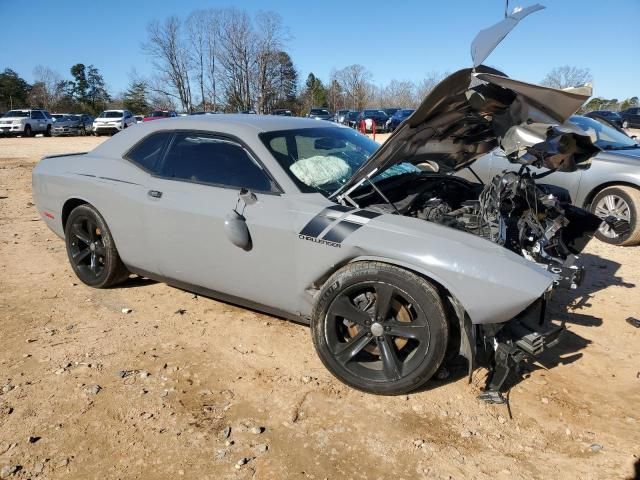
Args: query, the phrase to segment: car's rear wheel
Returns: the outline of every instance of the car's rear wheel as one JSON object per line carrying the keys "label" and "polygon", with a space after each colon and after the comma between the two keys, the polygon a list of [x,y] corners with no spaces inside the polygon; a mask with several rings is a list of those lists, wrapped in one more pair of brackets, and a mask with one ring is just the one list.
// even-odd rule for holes
{"label": "car's rear wheel", "polygon": [[444,357],[448,340],[448,326],[441,298],[435,287],[421,277],[400,268],[380,262],[356,262],[341,269],[328,280],[319,295],[312,316],[312,336],[315,348],[322,361],[332,374],[345,383],[357,389],[372,393],[390,395],[406,393],[415,389],[430,379],[440,367]]}
{"label": "car's rear wheel", "polygon": [[24,129],[23,137],[31,137],[32,135],[32,130],[30,125],[26,125]]}
{"label": "car's rear wheel", "polygon": [[44,133],[44,136],[47,137],[51,137],[52,135],[52,129],[51,125],[47,125],[46,130]]}
{"label": "car's rear wheel", "polygon": [[629,228],[622,228],[626,233],[617,233],[608,223],[603,223],[595,235],[600,240],[607,243],[624,246],[633,245],[640,243],[640,225],[638,221],[640,210],[640,190],[627,186],[615,186],[605,188],[595,196],[591,205],[591,209],[594,214],[603,219],[611,216],[620,222],[626,222]]}
{"label": "car's rear wheel", "polygon": [[68,257],[71,265],[78,278],[84,283],[95,288],[108,288],[128,278],[129,273],[120,258],[110,232],[103,218],[93,206],[85,204],[77,207],[70,213],[65,226],[65,240]]}

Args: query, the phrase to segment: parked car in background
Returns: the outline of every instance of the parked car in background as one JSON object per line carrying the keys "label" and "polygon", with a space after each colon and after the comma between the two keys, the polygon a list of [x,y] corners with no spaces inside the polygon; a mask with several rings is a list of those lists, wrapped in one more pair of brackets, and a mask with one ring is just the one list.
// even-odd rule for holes
{"label": "parked car in background", "polygon": [[407,118],[416,110],[414,109],[399,109],[388,119],[385,126],[388,131],[392,132],[396,128]]}
{"label": "parked car in background", "polygon": [[93,131],[96,136],[100,136],[104,134],[110,134],[112,135],[133,125],[136,123],[134,116],[129,110],[104,110],[98,117],[94,119],[93,126]]}
{"label": "parked car in background", "polygon": [[365,131],[372,132],[374,123],[375,121],[375,128],[376,132],[382,132],[386,131],[386,124],[388,117],[383,110],[379,109],[364,109],[360,114],[357,121],[358,125],[356,126],[359,128],[362,121],[364,121],[365,125]]}
{"label": "parked car in background", "polygon": [[384,108],[386,109],[382,109],[387,116],[390,117],[394,115],[398,110],[401,110],[398,108]]}
{"label": "parked car in background", "polygon": [[332,120],[333,116],[333,115],[328,109],[324,108],[312,108],[307,116],[309,118],[311,118],[319,120]]}
{"label": "parked car in background", "polygon": [[632,107],[624,110],[619,113],[622,118],[622,124],[623,128],[640,128],[640,107]]}
{"label": "parked car in background", "polygon": [[177,117],[177,113],[174,111],[169,111],[155,110],[146,115],[143,119],[143,122],[152,121],[166,118]]}
{"label": "parked car in background", "polygon": [[53,130],[52,132],[54,136],[69,135],[86,135],[92,133],[93,117],[86,114],[69,114],[57,119],[53,126]]}
{"label": "parked car in background", "polygon": [[271,112],[272,115],[285,116],[292,116],[292,114],[291,110],[287,109],[276,109]]}
{"label": "parked car in background", "polygon": [[249,114],[253,115],[257,114],[255,110],[250,109],[248,110],[243,110],[238,112],[238,113],[243,114]]}
{"label": "parked car in background", "polygon": [[55,124],[58,120],[62,120],[65,116],[70,115],[69,113],[53,113],[51,115]]}
{"label": "parked car in background", "polygon": [[138,123],[142,123],[144,119],[144,116],[142,115],[134,115],[135,122]]}
{"label": "parked car in background", "polygon": [[591,118],[598,120],[602,120],[611,125],[617,128],[622,128],[623,123],[623,119],[621,115],[617,112],[603,110],[599,110],[586,113],[585,116]]}
{"label": "parked car in background", "polygon": [[349,111],[344,117],[342,124],[346,125],[352,128],[357,128],[357,124],[360,113],[359,111]]}
{"label": "parked car in background", "polygon": [[342,110],[338,110],[335,114],[335,118],[334,118],[337,123],[344,124],[345,118],[347,114],[352,110],[348,109],[340,109]]}
{"label": "parked car in background", "polygon": [[51,136],[53,121],[53,117],[46,110],[36,109],[17,109],[8,111],[0,120],[0,134],[7,135],[18,135],[28,137],[41,133],[48,137]]}
{"label": "parked car in background", "polygon": [[[612,127],[591,118],[583,116],[572,116],[569,121],[588,134],[602,151],[592,158],[591,168],[570,173],[562,172],[553,172],[538,182],[557,186],[567,190],[574,205],[587,209],[602,219],[608,218],[612,221],[603,223],[596,233],[596,237],[607,243],[618,245],[634,245],[640,243],[640,145],[623,133]],[[474,163],[472,169],[486,185],[490,183],[493,177],[505,170],[517,171],[521,165],[505,163],[503,153],[499,150],[495,150]],[[469,170],[462,170],[458,175],[474,182],[475,177]]]}

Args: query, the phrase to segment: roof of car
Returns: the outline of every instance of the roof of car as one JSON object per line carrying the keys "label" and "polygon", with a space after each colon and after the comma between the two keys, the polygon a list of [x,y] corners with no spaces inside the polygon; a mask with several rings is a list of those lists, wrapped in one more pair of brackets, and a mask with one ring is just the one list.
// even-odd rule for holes
{"label": "roof of car", "polygon": [[248,127],[261,132],[275,131],[299,128],[312,128],[322,126],[326,127],[331,126],[339,126],[330,122],[322,123],[318,120],[298,117],[290,117],[270,115],[223,114],[217,115],[201,115],[164,119],[161,125],[162,129],[213,129],[217,126],[237,126]]}
{"label": "roof of car", "polygon": [[322,127],[327,128],[349,128],[332,122],[306,118],[271,115],[221,114],[219,115],[194,115],[182,117],[171,117],[165,118],[160,121],[140,123],[124,130],[107,141],[100,144],[92,151],[99,155],[120,156],[125,152],[136,142],[150,134],[158,131],[175,130],[197,130],[217,132],[223,134],[234,135],[246,140],[250,137],[254,137],[258,133],[285,130]]}

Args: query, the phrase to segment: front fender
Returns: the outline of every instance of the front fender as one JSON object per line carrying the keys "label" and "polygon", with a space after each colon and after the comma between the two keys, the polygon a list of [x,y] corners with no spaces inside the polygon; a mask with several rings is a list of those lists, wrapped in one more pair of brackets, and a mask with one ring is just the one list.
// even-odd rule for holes
{"label": "front fender", "polygon": [[353,257],[350,261],[380,261],[390,263],[413,271],[436,282],[449,291],[461,304],[474,324],[499,323],[510,320],[541,296],[552,286],[555,276],[541,267],[490,241],[453,229],[413,218],[384,215],[389,218],[382,222],[371,222],[359,238],[354,238],[353,242],[358,241],[362,250],[359,255]]}

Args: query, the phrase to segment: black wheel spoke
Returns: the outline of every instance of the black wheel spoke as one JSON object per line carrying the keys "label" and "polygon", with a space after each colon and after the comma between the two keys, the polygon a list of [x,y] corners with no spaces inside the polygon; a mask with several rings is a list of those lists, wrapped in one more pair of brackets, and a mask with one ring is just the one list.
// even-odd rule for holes
{"label": "black wheel spoke", "polygon": [[376,341],[380,350],[380,354],[383,366],[383,370],[388,379],[396,380],[402,377],[402,365],[395,350],[395,346],[390,336],[386,335]]}
{"label": "black wheel spoke", "polygon": [[349,342],[336,353],[336,359],[344,364],[350,361],[370,343],[372,339],[364,329],[361,329],[357,335],[352,338]]}
{"label": "black wheel spoke", "polygon": [[349,298],[345,295],[342,295],[336,299],[331,307],[331,314],[342,317],[351,322],[364,326],[371,323],[371,316],[366,312],[357,308],[356,306],[352,304]]}
{"label": "black wheel spoke", "polygon": [[89,248],[85,248],[87,249],[80,250],[72,255],[73,260],[76,265],[78,265],[84,260],[91,254],[91,250]]}
{"label": "black wheel spoke", "polygon": [[87,245],[91,244],[91,240],[88,233],[82,230],[82,229],[81,225],[75,224],[72,229],[72,234],[78,239]]}
{"label": "black wheel spoke", "polygon": [[425,333],[426,326],[424,325],[412,323],[394,322],[388,325],[389,329],[386,333],[393,336],[397,337],[413,339],[420,340]]}
{"label": "black wheel spoke", "polygon": [[376,318],[378,322],[386,320],[388,316],[393,296],[395,289],[390,285],[381,283],[375,285],[376,299]]}
{"label": "black wheel spoke", "polygon": [[104,257],[106,254],[106,249],[102,243],[101,241],[95,243],[95,252],[97,256]]}
{"label": "black wheel spoke", "polygon": [[91,221],[87,221],[87,225],[89,236],[90,241],[92,242],[96,241],[96,224]]}

